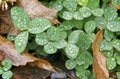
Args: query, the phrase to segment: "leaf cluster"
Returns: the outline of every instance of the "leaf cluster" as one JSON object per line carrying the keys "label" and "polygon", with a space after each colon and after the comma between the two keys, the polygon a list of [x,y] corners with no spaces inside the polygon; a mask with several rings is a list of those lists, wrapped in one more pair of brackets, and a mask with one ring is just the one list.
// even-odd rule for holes
{"label": "leaf cluster", "polygon": [[[52,25],[50,21],[44,18],[38,18],[31,20],[30,19],[29,15],[22,9],[18,7],[13,7],[11,10],[11,17],[15,27],[22,31],[21,33],[20,33],[15,37],[8,35],[8,39],[9,39],[15,43],[15,47],[18,53],[21,53],[25,51],[31,50],[35,50],[37,54],[41,55],[46,56],[50,54],[59,53],[56,51],[60,50],[64,50],[63,54],[69,59],[65,61],[65,65],[68,70],[75,69],[77,77],[81,79],[94,79],[93,72],[90,71],[91,66],[93,62],[92,52],[91,47],[91,45],[95,39],[95,35],[98,30],[103,29],[104,29],[104,39],[100,42],[99,46],[100,50],[107,58],[106,65],[108,69],[112,72],[112,71],[116,71],[116,69],[120,63],[120,42],[119,38],[120,32],[120,20],[117,12],[116,5],[120,5],[116,2],[119,2],[119,0],[112,0],[113,6],[109,6],[108,3],[111,0],[95,0],[97,1],[91,0],[54,0],[49,3],[44,1],[43,3],[47,6],[58,10],[58,14],[55,18],[60,19],[61,23],[58,25]],[[119,78],[120,71],[117,71],[117,74]],[[102,5],[99,3],[103,3]]]}
{"label": "leaf cluster", "polygon": [[10,78],[14,75],[13,74],[10,70],[12,66],[12,62],[8,60],[6,60],[6,59],[2,61],[2,67],[0,67],[0,75],[2,75],[2,78],[5,79],[12,79]]}

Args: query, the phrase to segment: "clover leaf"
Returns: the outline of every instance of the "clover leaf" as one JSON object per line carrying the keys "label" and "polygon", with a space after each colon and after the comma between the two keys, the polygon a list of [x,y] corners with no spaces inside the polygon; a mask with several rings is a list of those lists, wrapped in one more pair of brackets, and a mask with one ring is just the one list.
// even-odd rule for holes
{"label": "clover leaf", "polygon": [[65,48],[66,55],[69,59],[73,59],[77,57],[79,50],[79,49],[76,45],[72,44],[68,44]]}
{"label": "clover leaf", "polygon": [[3,79],[11,79],[13,75],[14,74],[10,71],[7,71],[3,73],[2,76]]}
{"label": "clover leaf", "polygon": [[84,17],[86,18],[90,16],[91,14],[91,10],[87,7],[83,7],[79,9],[80,14]]}
{"label": "clover leaf", "polygon": [[81,30],[74,30],[76,31],[72,31],[68,37],[68,42],[74,44],[78,41],[78,40]]}
{"label": "clover leaf", "polygon": [[71,70],[75,68],[76,67],[76,63],[72,60],[67,60],[65,63],[66,68],[69,70]]}
{"label": "clover leaf", "polygon": [[83,20],[84,19],[83,15],[81,15],[79,11],[77,11],[73,13],[73,15],[74,19],[79,20]]}
{"label": "clover leaf", "polygon": [[120,40],[119,39],[115,39],[111,41],[112,46],[117,50],[120,51]]}
{"label": "clover leaf", "polygon": [[104,12],[104,10],[99,8],[98,9],[94,9],[92,10],[92,14],[95,16],[102,16]]}
{"label": "clover leaf", "polygon": [[61,30],[60,29],[53,26],[54,27],[49,28],[47,31],[47,35],[49,40],[54,41],[60,40],[61,39],[65,39],[66,37],[66,32]]}
{"label": "clover leaf", "polygon": [[51,6],[51,7],[57,9],[55,10],[61,11],[63,9],[62,0],[58,0],[54,2],[53,3]]}
{"label": "clover leaf", "polygon": [[30,22],[30,27],[28,29],[29,32],[35,34],[43,32],[49,28],[50,28],[52,24],[51,23],[49,20],[42,18],[37,18],[33,20]]}
{"label": "clover leaf", "polygon": [[111,41],[114,37],[114,33],[106,29],[105,29],[104,33],[104,37],[107,41]]}
{"label": "clover leaf", "polygon": [[73,13],[68,11],[64,11],[62,17],[63,18],[66,20],[71,20],[73,17]]}
{"label": "clover leaf", "polygon": [[2,61],[2,65],[5,67],[3,67],[4,71],[8,71],[12,66],[12,62],[10,60],[6,60],[6,59]]}
{"label": "clover leaf", "polygon": [[88,6],[91,10],[94,9],[95,9],[99,7],[100,0],[95,0],[97,1],[92,0],[88,0],[87,8]]}
{"label": "clover leaf", "polygon": [[108,50],[112,50],[113,46],[112,46],[111,42],[104,40],[102,40],[99,45],[99,47],[101,51]]}
{"label": "clover leaf", "polygon": [[13,7],[11,10],[11,15],[12,21],[15,27],[16,27],[21,30],[25,30],[29,27],[30,19],[30,18],[26,12],[21,8],[17,7]]}
{"label": "clover leaf", "polygon": [[106,62],[107,68],[110,70],[112,70],[116,67],[117,63],[116,65],[116,60],[113,58],[107,58]]}
{"label": "clover leaf", "polygon": [[24,51],[28,42],[28,38],[29,34],[28,31],[24,31],[20,33],[20,35],[19,33],[15,39],[14,44],[15,42],[15,49],[16,49],[18,53],[20,53]]}
{"label": "clover leaf", "polygon": [[81,65],[85,68],[83,69],[87,69],[89,66],[90,65],[91,65],[93,60],[91,55],[90,52],[86,51],[80,51],[78,55],[75,60],[75,62],[79,65]]}
{"label": "clover leaf", "polygon": [[111,50],[102,51],[103,54],[107,57],[112,57],[114,52],[113,49]]}
{"label": "clover leaf", "polygon": [[106,20],[110,21],[111,20],[115,20],[117,18],[118,14],[117,13],[117,9],[114,7],[108,7],[106,8],[105,8],[104,12],[104,16]]}
{"label": "clover leaf", "polygon": [[107,29],[113,32],[115,32],[120,31],[120,26],[119,28],[120,24],[120,21],[119,21],[113,20],[115,21],[109,21],[107,25]]}
{"label": "clover leaf", "polygon": [[120,4],[120,0],[111,0],[112,4],[117,5],[115,6],[119,6]]}
{"label": "clover leaf", "polygon": [[57,49],[54,44],[54,42],[48,42],[48,43],[44,45],[44,49],[47,54],[52,54],[56,53]]}
{"label": "clover leaf", "polygon": [[45,32],[41,32],[43,33],[36,34],[35,40],[37,44],[42,45],[46,45],[44,44],[48,43],[48,41],[49,41],[46,33]]}
{"label": "clover leaf", "polygon": [[64,0],[63,2],[63,6],[69,11],[74,12],[77,8],[77,1],[75,0]]}
{"label": "clover leaf", "polygon": [[95,21],[97,25],[97,28],[101,29],[104,28],[106,28],[104,27],[108,24],[107,23],[104,17],[97,17],[96,16]]}
{"label": "clover leaf", "polygon": [[88,4],[88,0],[77,0],[78,4],[82,6],[86,6]]}
{"label": "clover leaf", "polygon": [[85,50],[89,49],[90,45],[91,45],[91,41],[89,39],[88,35],[86,33],[82,32],[81,32],[79,36],[79,38],[76,44],[77,44],[77,45],[81,50]]}
{"label": "clover leaf", "polygon": [[57,49],[61,49],[67,46],[67,42],[63,39],[62,40],[58,40],[54,42],[54,44]]}
{"label": "clover leaf", "polygon": [[115,73],[117,74],[117,78],[119,79],[120,77],[120,72]]}
{"label": "clover leaf", "polygon": [[93,32],[95,30],[96,26],[96,25],[95,21],[91,20],[91,21],[86,22],[84,28],[87,33]]}

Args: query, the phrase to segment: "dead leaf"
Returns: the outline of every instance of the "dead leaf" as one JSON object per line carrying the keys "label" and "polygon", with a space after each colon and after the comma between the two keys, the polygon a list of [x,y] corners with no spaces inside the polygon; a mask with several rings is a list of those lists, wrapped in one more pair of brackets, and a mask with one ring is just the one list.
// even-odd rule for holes
{"label": "dead leaf", "polygon": [[28,53],[25,53],[21,54],[17,53],[14,47],[14,44],[13,43],[9,41],[5,38],[1,36],[0,37],[0,50],[4,52],[5,58],[11,60],[13,65],[15,66],[26,65],[28,63],[32,63],[36,66],[40,68],[47,69],[45,70],[56,71],[54,69],[48,61],[41,59],[35,57]]}
{"label": "dead leaf", "polygon": [[[11,69],[13,73],[13,75],[12,79],[46,79],[50,76],[51,72],[46,70],[35,67],[34,67],[27,65],[25,66],[15,67]],[[41,74],[41,72],[42,72],[42,73]]]}
{"label": "dead leaf", "polygon": [[10,14],[10,10],[5,10],[7,11],[0,11],[0,32],[1,36],[3,34],[8,34],[9,32],[9,35],[16,35],[21,32],[16,28],[14,26],[11,19]]}
{"label": "dead leaf", "polygon": [[99,50],[99,44],[100,42],[103,38],[103,30],[101,30],[96,34],[96,38],[92,45],[93,55],[93,71],[96,79],[108,79],[109,77],[109,73],[107,68],[106,67],[106,58]]}
{"label": "dead leaf", "polygon": [[50,20],[53,24],[57,24],[58,21],[55,19],[56,13],[57,15],[57,10],[50,8],[47,7],[42,4],[37,0],[17,0],[17,6],[18,6],[24,9],[28,14],[29,16],[30,14],[31,19],[38,18],[38,17],[42,17]]}

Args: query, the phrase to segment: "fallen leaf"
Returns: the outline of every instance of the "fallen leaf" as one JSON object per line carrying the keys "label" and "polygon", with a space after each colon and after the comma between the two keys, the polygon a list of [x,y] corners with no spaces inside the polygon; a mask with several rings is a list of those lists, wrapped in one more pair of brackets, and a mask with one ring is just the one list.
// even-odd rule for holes
{"label": "fallen leaf", "polygon": [[[25,66],[15,67],[11,69],[13,73],[13,75],[12,79],[47,79],[50,75],[52,72],[42,69],[36,67],[32,67],[32,66],[27,65]],[[41,72],[42,72],[42,73],[41,74]]]}
{"label": "fallen leaf", "polygon": [[42,17],[50,20],[53,24],[57,24],[59,22],[55,19],[56,13],[57,15],[57,10],[50,8],[47,7],[42,4],[37,0],[17,0],[17,4],[16,2],[17,6],[18,6],[24,9],[28,14],[29,16],[30,14],[31,19],[38,18],[38,17]]}
{"label": "fallen leaf", "polygon": [[0,33],[1,35],[6,34],[10,33],[8,34],[11,35],[17,35],[17,34],[21,32],[16,28],[14,26],[11,19],[10,14],[10,10],[1,11],[0,9]]}
{"label": "fallen leaf", "polygon": [[33,66],[37,66],[37,67],[52,71],[56,71],[54,69],[48,61],[41,59],[35,57],[28,53],[25,53],[21,54],[17,53],[14,47],[14,44],[6,39],[5,37],[0,36],[0,51],[3,51],[6,59],[12,60],[11,61],[14,66],[26,65],[27,63],[31,63],[35,65]]}
{"label": "fallen leaf", "polygon": [[103,30],[100,30],[96,35],[96,39],[94,41],[92,45],[93,55],[93,69],[94,75],[96,79],[108,79],[109,77],[109,73],[107,68],[106,67],[106,57],[101,53],[103,52],[99,51],[99,44],[100,42],[103,38]]}

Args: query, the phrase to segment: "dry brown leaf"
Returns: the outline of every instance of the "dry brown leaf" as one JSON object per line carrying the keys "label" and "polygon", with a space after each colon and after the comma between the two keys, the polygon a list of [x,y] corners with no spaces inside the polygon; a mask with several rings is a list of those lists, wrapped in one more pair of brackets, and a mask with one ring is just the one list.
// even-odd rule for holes
{"label": "dry brown leaf", "polygon": [[24,9],[28,14],[29,16],[30,14],[31,19],[38,18],[38,17],[42,17],[50,20],[53,24],[57,24],[58,22],[54,17],[56,16],[57,12],[57,10],[50,8],[47,7],[42,4],[37,0],[17,0],[17,6],[18,6]]}
{"label": "dry brown leaf", "polygon": [[17,35],[20,31],[16,28],[14,26],[11,19],[10,14],[10,10],[2,11],[0,9],[0,32],[1,36],[3,34],[8,34],[9,33],[11,35]]}
{"label": "dry brown leaf", "polygon": [[5,58],[11,60],[13,65],[15,66],[26,65],[28,63],[32,63],[36,65],[34,66],[38,66],[37,67],[52,71],[56,71],[54,69],[48,61],[41,59],[39,59],[35,57],[28,53],[25,53],[21,54],[17,53],[12,42],[9,41],[5,38],[1,36],[0,37],[0,50],[4,52]]}
{"label": "dry brown leaf", "polygon": [[13,75],[12,79],[46,79],[50,76],[51,72],[46,70],[35,67],[34,67],[27,65],[26,66],[16,67],[15,67],[11,69],[13,73]]}
{"label": "dry brown leaf", "polygon": [[96,79],[108,79],[109,77],[109,73],[107,68],[106,67],[106,58],[99,50],[99,44],[100,42],[103,38],[103,30],[101,30],[96,34],[96,38],[92,45],[93,55],[93,71]]}

